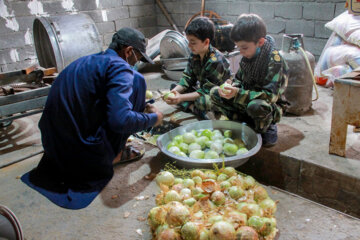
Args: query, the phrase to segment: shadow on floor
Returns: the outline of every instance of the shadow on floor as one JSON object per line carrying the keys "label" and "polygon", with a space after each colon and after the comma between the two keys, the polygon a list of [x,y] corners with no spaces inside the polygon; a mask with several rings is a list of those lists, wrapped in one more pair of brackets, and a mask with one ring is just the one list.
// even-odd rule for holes
{"label": "shadow on floor", "polygon": [[[152,181],[155,177],[158,172],[164,167],[165,163],[165,156],[160,152],[155,156],[146,156],[146,153],[141,160],[123,165],[119,165],[114,168],[114,175],[112,179],[99,195],[105,206],[112,208],[118,208],[129,201],[132,200],[142,192]],[[148,165],[150,169],[150,173],[141,177],[142,178],[130,185],[128,183],[130,178],[130,174],[136,171],[144,165]],[[150,151],[157,147],[149,144],[145,144],[146,152]]]}
{"label": "shadow on floor", "polygon": [[8,153],[17,151],[36,144],[41,144],[41,139],[39,130],[37,126],[38,122],[38,117],[31,116],[26,118],[18,119],[9,126],[8,127],[0,128],[0,155]]}
{"label": "shadow on floor", "polygon": [[300,145],[300,143],[305,137],[303,133],[297,129],[285,124],[278,124],[278,141],[276,145],[267,149],[271,149],[273,151],[278,153],[286,151],[296,146]]}

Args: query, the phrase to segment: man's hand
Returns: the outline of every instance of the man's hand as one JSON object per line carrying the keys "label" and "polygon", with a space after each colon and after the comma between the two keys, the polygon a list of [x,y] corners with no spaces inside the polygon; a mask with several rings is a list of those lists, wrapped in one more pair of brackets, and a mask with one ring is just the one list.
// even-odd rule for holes
{"label": "man's hand", "polygon": [[145,113],[156,113],[157,115],[157,120],[155,124],[153,125],[156,126],[161,125],[163,120],[163,116],[162,112],[161,112],[153,105],[148,103],[145,108]]}
{"label": "man's hand", "polygon": [[166,103],[170,105],[174,105],[178,104],[182,102],[181,94],[177,91],[175,90],[170,91],[176,96],[171,97],[171,96],[166,99]]}

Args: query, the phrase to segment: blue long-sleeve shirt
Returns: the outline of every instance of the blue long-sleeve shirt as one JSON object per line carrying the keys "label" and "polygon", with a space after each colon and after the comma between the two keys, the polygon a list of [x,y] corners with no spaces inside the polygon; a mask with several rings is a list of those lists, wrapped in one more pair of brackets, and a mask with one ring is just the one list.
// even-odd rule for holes
{"label": "blue long-sleeve shirt", "polygon": [[66,182],[70,185],[88,185],[92,188],[99,184],[104,186],[111,178],[113,173],[112,162],[117,153],[117,146],[113,146],[120,143],[113,139],[113,135],[120,139],[122,145],[130,134],[146,129],[154,125],[157,120],[157,115],[153,113],[148,114],[144,113],[146,84],[142,75],[131,69],[130,65],[126,62],[112,49],[108,49],[104,52],[83,57],[75,61],[63,70],[52,85],[39,125],[46,157],[42,159],[38,167],[38,171],[54,178]]}

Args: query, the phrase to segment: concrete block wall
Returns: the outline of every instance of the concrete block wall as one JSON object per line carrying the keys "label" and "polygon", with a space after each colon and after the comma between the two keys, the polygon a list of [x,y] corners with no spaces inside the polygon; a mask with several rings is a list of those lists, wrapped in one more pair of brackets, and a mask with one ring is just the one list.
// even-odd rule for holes
{"label": "concrete block wall", "polygon": [[[282,37],[284,33],[304,33],[304,44],[306,49],[314,54],[317,59],[320,55],[323,48],[331,32],[324,27],[325,24],[344,11],[345,0],[288,0],[290,1],[277,0],[207,0],[205,6],[205,10],[209,10],[214,11],[219,14],[222,18],[234,23],[239,15],[243,13],[255,13],[261,16],[266,21],[268,33],[274,37],[278,48],[281,48]],[[178,27],[183,31],[185,24],[190,17],[201,10],[201,1],[195,0],[180,1],[168,0],[162,0],[165,6],[171,15]],[[157,23],[160,30],[168,28],[169,24],[159,8],[157,6]]]}
{"label": "concrete block wall", "polygon": [[[154,0],[30,0],[0,0],[0,72],[18,70],[36,64],[37,60],[33,43],[32,28],[33,19],[38,16],[49,16],[67,13],[80,12],[86,13],[94,20],[101,35],[104,48],[108,46],[114,32],[124,26],[129,26],[139,29],[149,38],[162,30],[172,28]],[[278,48],[281,48],[282,34],[287,33],[303,33],[305,36],[304,40],[306,49],[314,54],[318,59],[331,31],[324,29],[324,24],[344,11],[344,0],[291,0],[287,1],[279,0],[207,0],[205,9],[214,11],[229,22],[235,22],[236,18],[242,13],[254,12],[263,17],[266,22],[269,33],[275,38]],[[182,32],[188,19],[201,10],[201,0],[162,0],[165,7]]]}
{"label": "concrete block wall", "polygon": [[18,0],[0,0],[0,72],[12,71],[22,69],[37,63],[37,59],[33,39],[32,26],[34,19],[38,16],[50,16],[68,13],[73,13],[80,12],[88,14],[95,22],[101,36],[104,50],[108,46],[114,33],[122,27],[128,26],[136,28],[143,32],[146,37],[153,37],[157,32],[157,18],[154,0],[34,0],[30,1]]}

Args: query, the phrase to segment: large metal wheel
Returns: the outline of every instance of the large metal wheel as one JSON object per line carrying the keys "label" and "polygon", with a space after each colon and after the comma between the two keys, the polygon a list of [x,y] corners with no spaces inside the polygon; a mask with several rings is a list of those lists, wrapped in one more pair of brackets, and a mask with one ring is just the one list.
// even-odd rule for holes
{"label": "large metal wheel", "polygon": [[216,20],[217,23],[221,25],[226,24],[227,24],[227,21],[222,19],[220,15],[219,16],[216,12],[209,10],[204,10],[202,15],[202,11],[199,12],[193,15],[187,22],[184,28],[185,30],[188,25],[189,25],[192,20],[199,16],[202,16],[207,17],[212,20]]}

